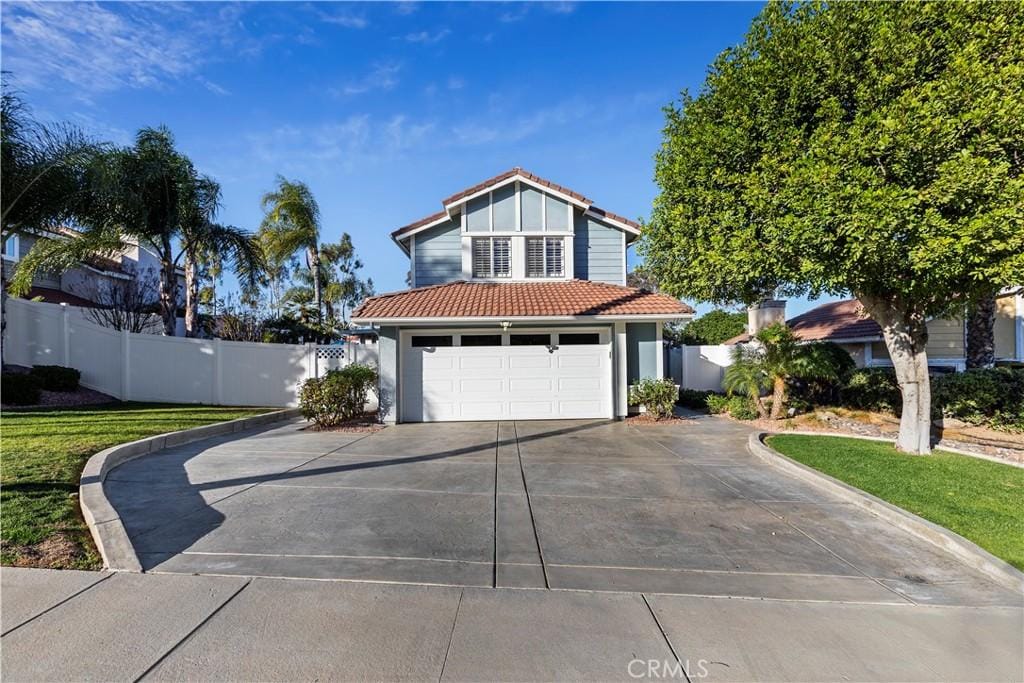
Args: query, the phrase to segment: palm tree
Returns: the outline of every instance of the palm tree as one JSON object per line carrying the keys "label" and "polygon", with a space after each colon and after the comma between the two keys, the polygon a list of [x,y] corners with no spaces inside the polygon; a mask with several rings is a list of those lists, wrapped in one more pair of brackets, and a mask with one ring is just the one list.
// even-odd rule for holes
{"label": "palm tree", "polygon": [[238,228],[217,223],[213,221],[220,206],[221,191],[219,184],[207,176],[193,176],[186,189],[180,235],[186,282],[185,330],[188,337],[195,337],[199,331],[199,312],[200,264],[213,265],[218,272],[225,262],[240,279],[243,287],[253,287],[264,268],[263,254],[259,244],[251,234]]}
{"label": "palm tree", "polygon": [[[775,420],[782,416],[788,393],[787,381],[791,378],[837,380],[837,369],[826,349],[819,345],[801,345],[791,330],[782,323],[777,323],[761,330],[753,336],[756,343],[748,346],[738,346],[733,353],[733,364],[726,369],[723,384],[727,391],[748,394],[757,408],[759,416]],[[770,414],[767,410],[762,393],[770,387],[772,391]]]}
{"label": "palm tree", "polygon": [[723,378],[723,386],[729,394],[744,394],[748,396],[755,407],[760,418],[766,418],[768,413],[761,395],[771,384],[763,366],[761,355],[757,349],[743,345],[736,345],[732,352],[732,363],[726,368]]}
{"label": "palm tree", "polygon": [[243,278],[255,277],[262,262],[258,248],[250,234],[237,228],[217,224],[212,221],[219,203],[219,187],[210,179],[197,174],[191,162],[174,148],[173,135],[165,128],[139,130],[133,147],[108,151],[95,159],[87,175],[90,185],[89,204],[85,212],[85,230],[74,239],[40,239],[20,263],[11,288],[20,293],[30,288],[33,273],[40,269],[65,270],[75,266],[84,258],[96,254],[116,257],[135,243],[154,252],[160,262],[158,289],[160,311],[166,336],[175,335],[178,296],[177,269],[187,257],[191,265],[204,253],[215,253],[225,258]]}
{"label": "palm tree", "polygon": [[[87,206],[85,172],[94,157],[104,149],[103,145],[92,140],[75,127],[65,124],[44,125],[36,121],[18,92],[12,90],[5,71],[0,82],[2,106],[0,110],[0,229],[0,247],[5,247],[11,237],[55,228],[65,222],[81,218]],[[2,360],[2,336],[6,328],[7,287],[0,287],[0,360]],[[4,279],[2,258],[0,260],[0,280]]]}
{"label": "palm tree", "polygon": [[306,267],[312,277],[314,300],[318,319],[322,317],[323,299],[319,243],[320,233],[320,213],[318,205],[309,187],[300,181],[291,181],[279,175],[276,180],[277,188],[263,195],[261,202],[265,215],[261,228],[262,238],[272,262],[285,261],[300,250],[305,252]]}

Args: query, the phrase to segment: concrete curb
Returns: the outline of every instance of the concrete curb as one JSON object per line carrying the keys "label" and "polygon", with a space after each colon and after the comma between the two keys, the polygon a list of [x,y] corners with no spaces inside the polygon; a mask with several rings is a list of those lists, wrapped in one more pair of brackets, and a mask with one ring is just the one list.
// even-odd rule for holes
{"label": "concrete curb", "polygon": [[825,434],[814,432],[756,432],[749,435],[748,448],[751,453],[773,467],[777,467],[801,480],[828,491],[844,500],[870,512],[899,528],[953,555],[964,564],[982,573],[995,582],[1020,594],[1024,591],[1024,574],[1011,565],[989,553],[964,537],[826,474],[785,456],[764,443],[765,437],[792,434],[823,436],[837,436],[877,441],[888,441],[874,437],[865,437]]}
{"label": "concrete curb", "polygon": [[109,472],[118,466],[133,459],[168,448],[216,436],[221,436],[298,416],[302,413],[297,407],[159,435],[114,446],[94,454],[85,465],[80,478],[80,508],[103,560],[104,568],[113,571],[142,572],[142,568],[119,515],[105,495],[103,484]]}

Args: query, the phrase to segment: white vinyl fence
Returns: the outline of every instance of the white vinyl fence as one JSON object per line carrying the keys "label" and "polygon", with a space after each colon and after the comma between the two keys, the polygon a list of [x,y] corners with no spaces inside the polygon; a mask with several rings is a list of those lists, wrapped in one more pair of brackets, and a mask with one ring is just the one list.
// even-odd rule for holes
{"label": "white vinyl fence", "polygon": [[5,362],[20,365],[59,365],[80,369],[82,385],[124,400],[214,404],[288,407],[297,405],[297,388],[304,380],[353,362],[352,354],[362,364],[378,365],[376,347],[364,346],[353,353],[347,350],[360,345],[332,346],[274,344],[185,338],[123,332],[100,326],[70,313],[65,306],[15,299],[7,299],[7,324],[4,345]]}
{"label": "white vinyl fence", "polygon": [[665,365],[669,376],[682,387],[687,389],[721,391],[725,368],[731,365],[731,354],[734,347],[727,345],[702,345],[698,346],[666,347],[667,361]]}

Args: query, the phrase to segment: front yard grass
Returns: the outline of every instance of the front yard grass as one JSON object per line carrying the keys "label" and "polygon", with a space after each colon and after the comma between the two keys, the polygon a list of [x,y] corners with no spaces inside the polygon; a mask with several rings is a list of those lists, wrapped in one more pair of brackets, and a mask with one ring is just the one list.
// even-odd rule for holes
{"label": "front yard grass", "polygon": [[977,458],[938,450],[928,457],[902,454],[888,443],[831,436],[777,435],[768,438],[769,445],[789,457],[955,532],[1020,569],[1024,569],[1024,469]]}
{"label": "front yard grass", "polygon": [[91,455],[110,446],[160,434],[263,413],[270,409],[138,403],[117,403],[97,406],[4,411],[0,419],[0,564],[57,568],[98,569],[101,561],[78,506],[78,487],[81,470]]}

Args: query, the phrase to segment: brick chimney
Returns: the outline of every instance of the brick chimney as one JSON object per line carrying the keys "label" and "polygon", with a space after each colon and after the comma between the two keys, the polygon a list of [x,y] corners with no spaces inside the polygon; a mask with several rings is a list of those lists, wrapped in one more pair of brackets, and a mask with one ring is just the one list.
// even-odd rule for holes
{"label": "brick chimney", "polygon": [[786,301],[782,300],[768,299],[748,307],[748,320],[747,331],[749,335],[753,336],[759,331],[777,322],[785,323],[785,311]]}

